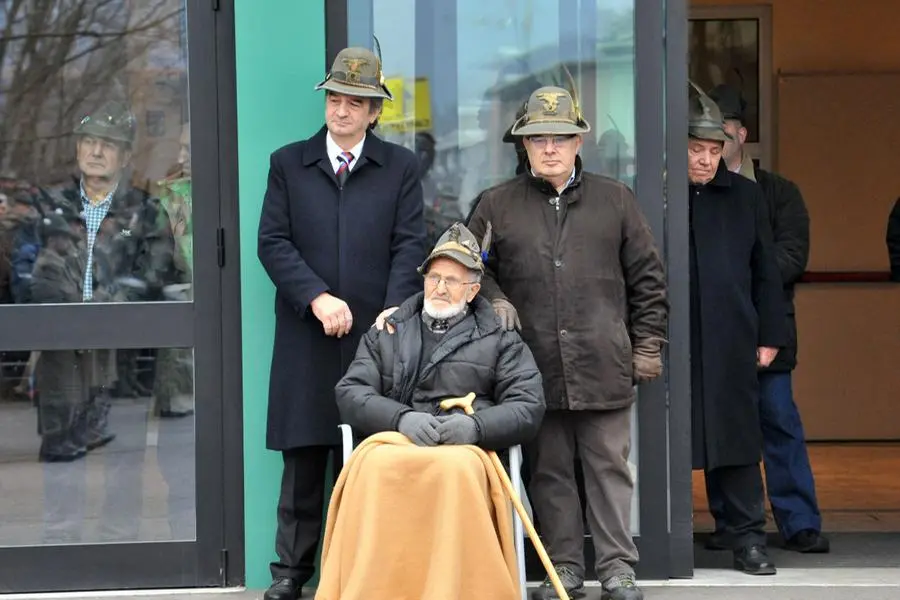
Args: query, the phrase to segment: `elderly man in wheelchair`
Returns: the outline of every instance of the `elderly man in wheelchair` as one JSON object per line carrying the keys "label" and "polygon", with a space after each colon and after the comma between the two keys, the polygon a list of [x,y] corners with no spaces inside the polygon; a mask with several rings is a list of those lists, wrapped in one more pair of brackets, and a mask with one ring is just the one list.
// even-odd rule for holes
{"label": "elderly man in wheelchair", "polygon": [[[342,469],[332,495],[327,519],[317,600],[369,600],[405,598],[518,600],[521,596],[512,529],[512,514],[502,478],[485,451],[503,451],[531,440],[537,432],[545,410],[541,376],[531,353],[517,332],[503,329],[489,302],[478,295],[490,233],[481,246],[465,226],[457,222],[446,231],[419,270],[424,275],[424,291],[410,298],[384,321],[367,332],[348,371],[336,387],[336,398],[342,419],[362,441]],[[441,409],[442,400],[474,394],[473,413]]]}

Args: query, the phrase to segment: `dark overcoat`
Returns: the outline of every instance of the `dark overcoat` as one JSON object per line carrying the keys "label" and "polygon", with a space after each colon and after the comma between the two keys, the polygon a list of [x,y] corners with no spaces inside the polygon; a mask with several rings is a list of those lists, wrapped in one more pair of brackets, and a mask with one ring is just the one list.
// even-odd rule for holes
{"label": "dark overcoat", "polygon": [[[414,153],[368,133],[361,154],[341,189],[326,151],[326,127],[310,139],[285,146],[271,155],[268,182],[259,225],[258,256],[276,288],[276,329],[270,379],[267,434],[267,448],[277,450],[339,443],[339,419],[333,389],[352,361],[361,337],[384,308],[398,305],[423,287],[416,269],[425,258],[422,190]],[[311,301],[325,291],[345,301],[354,315],[351,334],[340,339],[326,336],[321,322],[312,314]]]}
{"label": "dark overcoat", "polygon": [[694,468],[712,468],[753,464],[759,461],[761,445],[758,404],[757,347],[780,347],[786,343],[785,307],[768,214],[759,186],[752,181],[727,170],[723,162],[713,180],[706,185],[690,187],[690,270],[693,456]]}

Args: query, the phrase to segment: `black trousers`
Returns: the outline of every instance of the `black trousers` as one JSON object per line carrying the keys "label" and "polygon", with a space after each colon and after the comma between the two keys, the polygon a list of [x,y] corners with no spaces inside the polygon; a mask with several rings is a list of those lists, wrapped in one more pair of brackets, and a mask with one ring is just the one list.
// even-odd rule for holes
{"label": "black trousers", "polygon": [[331,446],[312,446],[282,451],[284,466],[277,511],[277,528],[275,542],[277,561],[270,564],[270,571],[273,578],[288,577],[303,585],[311,579],[315,572],[315,562],[322,533],[326,474],[329,456],[333,453],[335,469],[339,469],[341,465],[340,448]]}
{"label": "black trousers", "polygon": [[723,467],[705,471],[708,486],[718,490],[723,504],[726,530],[733,535],[735,549],[757,544],[765,545],[765,496],[759,464]]}

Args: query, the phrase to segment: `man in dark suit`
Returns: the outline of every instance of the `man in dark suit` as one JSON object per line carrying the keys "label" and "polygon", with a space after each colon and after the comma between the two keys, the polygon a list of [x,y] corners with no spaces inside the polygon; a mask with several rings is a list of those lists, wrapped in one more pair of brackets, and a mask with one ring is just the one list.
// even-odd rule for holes
{"label": "man in dark suit", "polygon": [[265,595],[265,600],[292,600],[300,596],[301,588],[313,575],[321,532],[327,460],[340,443],[334,388],[352,360],[362,335],[377,319],[382,320],[422,286],[416,269],[425,256],[422,192],[417,157],[410,151],[373,135],[384,99],[392,99],[382,76],[380,59],[367,49],[351,48],[339,52],[326,79],[315,87],[326,92],[325,125],[311,138],[282,147],[271,155],[268,183],[259,226],[258,256],[276,288],[276,326],[268,405],[267,448],[283,453],[284,469],[277,513],[276,553],[279,559],[271,564],[273,583]]}
{"label": "man in dark suit", "polygon": [[[788,549],[806,553],[829,552],[829,540],[821,535],[822,522],[800,414],[793,398],[792,373],[797,363],[797,333],[794,305],[794,286],[806,269],[809,253],[809,214],[799,189],[793,182],[777,174],[756,168],[744,147],[748,132],[744,126],[746,103],[738,89],[722,84],[711,91],[710,96],[719,106],[725,120],[725,129],[733,139],[724,143],[723,159],[728,169],[758,183],[766,206],[775,242],[775,255],[783,286],[788,340],[771,365],[759,371],[759,407],[763,440],[763,453],[767,491],[775,521]],[[707,541],[709,549],[722,549],[728,546],[720,491],[708,482],[708,493],[711,511],[716,520],[717,532]]]}

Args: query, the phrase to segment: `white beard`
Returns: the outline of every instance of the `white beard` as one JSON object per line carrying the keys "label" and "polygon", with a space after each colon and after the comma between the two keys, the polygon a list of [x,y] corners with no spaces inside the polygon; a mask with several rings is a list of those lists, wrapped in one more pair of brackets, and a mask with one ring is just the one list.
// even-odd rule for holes
{"label": "white beard", "polygon": [[448,319],[456,316],[464,310],[466,306],[466,302],[464,297],[458,304],[449,306],[441,309],[437,308],[428,298],[424,299],[423,309],[427,315],[434,319]]}

